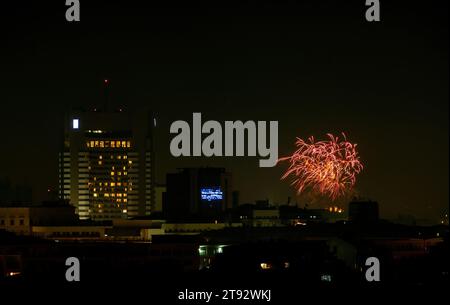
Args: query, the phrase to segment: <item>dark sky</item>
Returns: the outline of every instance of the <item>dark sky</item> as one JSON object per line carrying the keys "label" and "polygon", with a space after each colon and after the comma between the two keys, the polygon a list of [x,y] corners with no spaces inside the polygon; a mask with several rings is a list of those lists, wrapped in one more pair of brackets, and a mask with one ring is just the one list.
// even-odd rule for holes
{"label": "dark sky", "polygon": [[381,23],[367,23],[364,17],[365,1],[219,1],[198,2],[190,1],[149,4],[143,1],[81,1],[81,23],[68,23],[65,19],[65,0],[53,1],[17,1],[13,6],[2,3],[0,15],[0,78],[1,178],[8,177],[18,183],[26,182],[33,186],[35,200],[44,199],[48,185],[55,188],[57,179],[57,159],[63,113],[76,105],[90,107],[103,103],[102,78],[111,79],[111,103],[133,110],[147,108],[157,110],[160,118],[158,137],[158,180],[163,183],[165,173],[178,167],[198,165],[224,166],[234,174],[234,189],[239,189],[244,202],[266,198],[281,203],[294,193],[287,182],[279,180],[284,167],[258,168],[258,158],[175,159],[169,153],[169,125],[176,119],[190,119],[194,111],[202,112],[205,120],[279,120],[279,155],[283,156],[293,151],[295,138],[345,132],[350,140],[357,143],[365,167],[355,187],[360,195],[379,201],[383,217],[393,217],[400,213],[435,219],[448,207],[448,122],[448,9],[445,1],[381,1]]}

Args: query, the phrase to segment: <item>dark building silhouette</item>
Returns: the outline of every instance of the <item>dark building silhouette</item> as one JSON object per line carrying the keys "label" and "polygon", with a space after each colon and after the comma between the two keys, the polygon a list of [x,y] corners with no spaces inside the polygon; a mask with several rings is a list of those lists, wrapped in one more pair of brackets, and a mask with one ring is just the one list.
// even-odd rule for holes
{"label": "dark building silhouette", "polygon": [[232,204],[231,179],[231,174],[226,172],[224,168],[185,168],[176,173],[167,174],[167,180],[166,184],[167,190],[164,199],[163,211],[168,220],[183,220],[190,219],[213,220],[220,216],[225,209],[230,208]]}
{"label": "dark building silhouette", "polygon": [[19,184],[15,183],[13,184],[8,178],[0,179],[0,206],[7,204],[14,203],[28,203],[32,201],[32,188],[27,183],[23,183]]}
{"label": "dark building silhouette", "polygon": [[348,213],[349,221],[360,223],[371,223],[379,221],[379,213],[378,202],[372,201],[353,201],[349,203],[349,209]]}
{"label": "dark building silhouette", "polygon": [[44,202],[40,204],[13,204],[0,206],[0,230],[6,230],[21,235],[33,235],[33,226],[55,226],[64,224],[67,225],[76,223],[77,219],[74,211],[74,207],[66,202],[60,201],[58,202]]}
{"label": "dark building silhouette", "polygon": [[239,191],[233,191],[232,194],[232,208],[237,208],[239,205],[239,199],[240,195]]}

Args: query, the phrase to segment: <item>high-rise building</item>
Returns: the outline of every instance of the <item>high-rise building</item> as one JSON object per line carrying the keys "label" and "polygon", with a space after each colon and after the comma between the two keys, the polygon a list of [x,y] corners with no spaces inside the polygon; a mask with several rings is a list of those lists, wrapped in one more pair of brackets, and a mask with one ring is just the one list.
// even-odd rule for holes
{"label": "high-rise building", "polygon": [[133,114],[120,110],[114,111],[74,111],[65,118],[63,149],[59,157],[59,194],[62,199],[66,199],[74,206],[80,219],[103,220],[119,218],[129,218],[150,215],[154,204],[154,168],[153,129],[157,121],[151,113],[143,112]]}
{"label": "high-rise building", "polygon": [[166,193],[164,197],[163,211],[168,220],[173,221],[183,221],[192,219],[209,221],[218,219],[226,209],[232,208],[232,175],[223,168],[216,168],[207,167],[203,168],[182,168],[179,172],[166,174]]}

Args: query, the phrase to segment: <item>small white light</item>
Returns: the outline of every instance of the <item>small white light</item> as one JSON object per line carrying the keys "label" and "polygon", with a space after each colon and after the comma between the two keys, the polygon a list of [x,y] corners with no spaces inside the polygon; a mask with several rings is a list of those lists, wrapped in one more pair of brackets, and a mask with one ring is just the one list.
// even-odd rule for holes
{"label": "small white light", "polygon": [[79,129],[79,119],[73,119],[72,125],[73,129]]}

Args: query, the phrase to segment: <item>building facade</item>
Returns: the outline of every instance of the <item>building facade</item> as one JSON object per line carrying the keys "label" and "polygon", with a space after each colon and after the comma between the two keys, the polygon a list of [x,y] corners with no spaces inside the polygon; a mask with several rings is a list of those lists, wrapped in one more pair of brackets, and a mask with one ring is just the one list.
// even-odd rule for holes
{"label": "building facade", "polygon": [[167,174],[166,183],[166,193],[164,197],[163,210],[165,217],[170,220],[181,221],[192,219],[207,221],[211,221],[218,220],[218,217],[222,215],[225,210],[232,207],[232,180],[231,173],[226,172],[224,168],[185,168],[176,173]]}
{"label": "building facade", "polygon": [[129,218],[150,215],[154,204],[154,165],[153,130],[156,122],[151,113],[144,112],[132,114],[119,109],[115,111],[74,111],[65,118],[63,149],[59,156],[59,194],[62,199],[68,200],[75,208],[80,220],[105,220],[121,218]]}
{"label": "building facade", "polygon": [[19,235],[32,235],[32,226],[52,225],[50,226],[65,224],[71,224],[76,221],[76,217],[74,213],[74,207],[66,204],[45,204],[41,205],[37,205],[15,206],[13,205],[0,207],[0,230],[4,230],[12,232]]}

